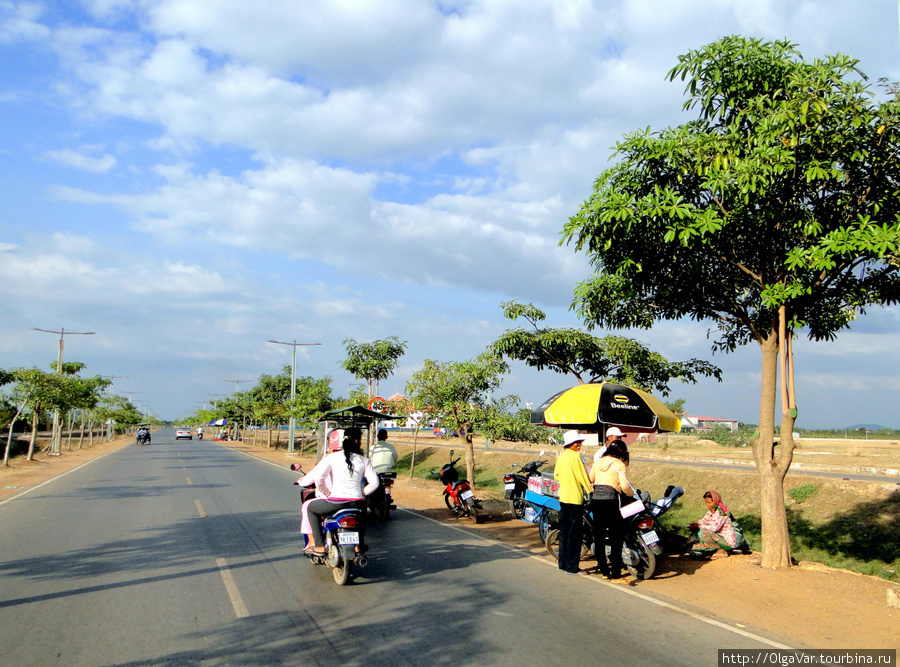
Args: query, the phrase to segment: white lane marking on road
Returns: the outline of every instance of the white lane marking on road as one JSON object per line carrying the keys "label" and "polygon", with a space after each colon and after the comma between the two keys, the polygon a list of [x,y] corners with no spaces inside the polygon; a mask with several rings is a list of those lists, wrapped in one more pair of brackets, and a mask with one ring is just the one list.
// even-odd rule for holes
{"label": "white lane marking on road", "polygon": [[217,558],[216,561],[228,595],[237,618],[245,618],[249,617],[249,612],[239,591],[227,563],[226,558]]}
{"label": "white lane marking on road", "polygon": [[195,503],[199,514],[201,518],[206,518],[206,513],[199,500],[195,500]]}
{"label": "white lane marking on road", "polygon": [[[778,649],[793,649],[794,647],[775,642],[759,635],[734,627],[726,623],[711,619],[691,611],[651,597],[627,587],[607,582],[598,578],[583,575],[582,579],[586,579],[596,585],[604,585],[610,590],[633,596],[653,604],[688,616],[704,623],[718,627]],[[546,566],[557,568],[557,564],[541,556],[529,553],[523,549],[508,544],[500,543],[468,530],[448,524],[405,508],[399,510],[412,514],[417,517],[434,523],[511,551],[526,554],[528,558],[532,559]]]}
{"label": "white lane marking on road", "polygon": [[186,480],[188,485],[192,485],[192,482],[190,477],[187,477]]}

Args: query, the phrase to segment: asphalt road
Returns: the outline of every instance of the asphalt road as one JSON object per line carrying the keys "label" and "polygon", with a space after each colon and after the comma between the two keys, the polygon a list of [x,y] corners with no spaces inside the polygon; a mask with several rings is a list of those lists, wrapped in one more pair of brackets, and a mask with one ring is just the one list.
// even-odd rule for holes
{"label": "asphalt road", "polygon": [[388,523],[369,528],[370,562],[348,587],[337,587],[325,566],[316,566],[299,554],[298,487],[292,486],[295,474],[208,441],[174,441],[173,429],[155,432],[151,446],[130,445],[0,505],[0,663],[7,665],[561,665],[715,665],[718,649],[778,647],[749,629],[730,628],[590,577],[565,575],[544,559],[406,511],[395,512]]}

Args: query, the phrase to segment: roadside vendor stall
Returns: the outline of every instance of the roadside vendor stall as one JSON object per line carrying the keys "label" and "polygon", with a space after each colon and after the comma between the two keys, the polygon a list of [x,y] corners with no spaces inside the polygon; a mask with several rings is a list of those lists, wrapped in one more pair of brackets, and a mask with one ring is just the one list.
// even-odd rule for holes
{"label": "roadside vendor stall", "polygon": [[[614,426],[626,429],[631,433],[654,435],[660,431],[680,431],[680,419],[658,399],[645,391],[617,384],[605,382],[582,384],[559,392],[548,399],[530,414],[530,423],[535,424],[577,430],[583,433],[596,433],[600,443],[604,440],[607,428]],[[538,524],[542,540],[558,520],[559,503],[558,496],[559,485],[550,472],[543,472],[541,476],[529,477],[529,486],[525,495],[526,509],[522,519]]]}

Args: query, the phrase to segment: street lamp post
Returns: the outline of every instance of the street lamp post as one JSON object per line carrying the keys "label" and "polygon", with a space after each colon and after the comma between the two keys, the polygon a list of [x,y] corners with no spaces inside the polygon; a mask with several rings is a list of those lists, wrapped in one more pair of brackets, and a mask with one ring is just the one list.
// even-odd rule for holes
{"label": "street lamp post", "polygon": [[[57,374],[62,375],[63,371],[62,363],[63,361],[64,337],[66,333],[73,335],[95,335],[94,331],[84,332],[78,332],[66,331],[63,327],[59,331],[53,330],[49,330],[33,327],[30,330],[56,334],[60,335],[58,349]],[[61,430],[59,410],[57,406],[54,410],[50,455],[56,456],[60,456],[61,440]]]}
{"label": "street lamp post", "polygon": [[[321,343],[299,343],[295,340],[292,342],[283,342],[269,339],[267,342],[275,344],[287,345],[292,347],[291,384],[291,399],[294,399],[296,391],[296,348],[299,346],[314,346],[321,345]],[[292,410],[289,422],[289,437],[288,454],[294,454],[296,420]]]}

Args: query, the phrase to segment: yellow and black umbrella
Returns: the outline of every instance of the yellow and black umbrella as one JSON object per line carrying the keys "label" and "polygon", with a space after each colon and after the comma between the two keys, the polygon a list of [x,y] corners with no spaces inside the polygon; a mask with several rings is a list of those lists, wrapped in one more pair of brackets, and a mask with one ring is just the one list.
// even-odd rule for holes
{"label": "yellow and black umbrella", "polygon": [[659,400],[642,390],[605,382],[578,385],[555,394],[530,414],[530,423],[565,428],[598,430],[603,426],[612,425],[663,431],[680,431],[680,419]]}

